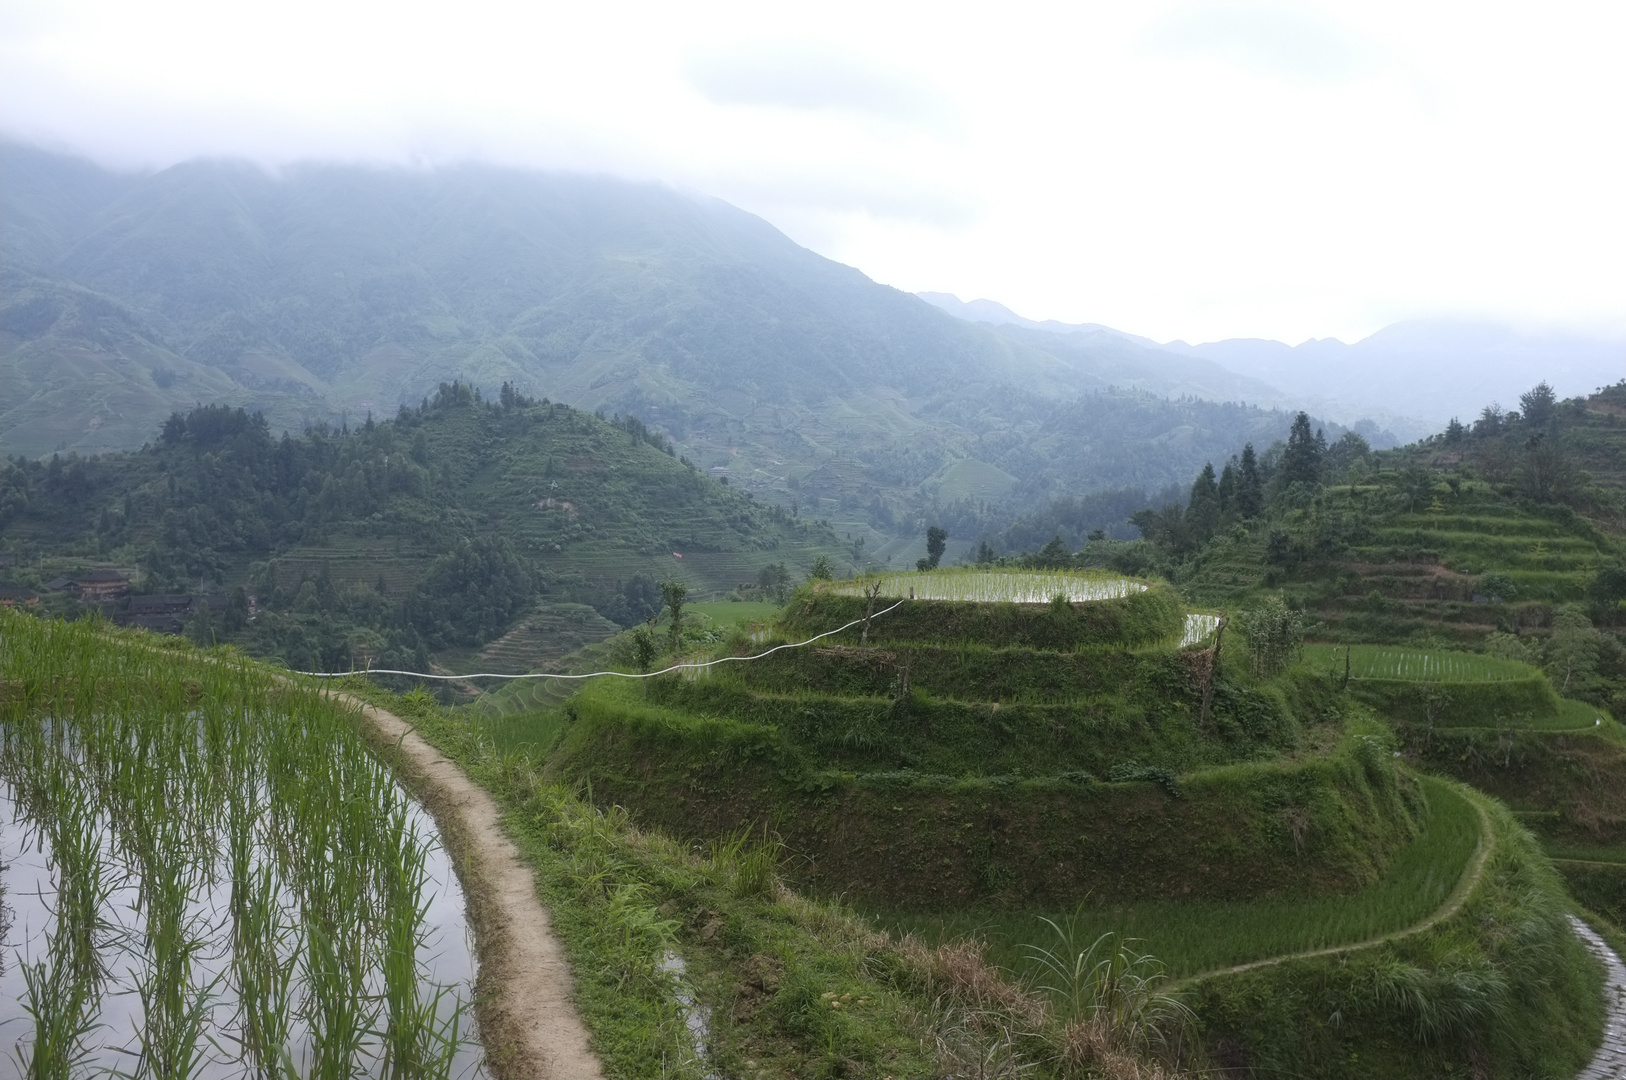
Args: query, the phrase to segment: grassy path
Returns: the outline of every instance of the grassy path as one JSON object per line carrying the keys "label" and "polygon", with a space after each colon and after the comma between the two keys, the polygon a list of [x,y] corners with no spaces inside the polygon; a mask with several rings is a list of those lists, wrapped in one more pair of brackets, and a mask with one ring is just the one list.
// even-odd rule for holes
{"label": "grassy path", "polygon": [[333,696],[360,710],[365,732],[404,777],[409,788],[430,811],[446,843],[463,886],[470,922],[475,931],[481,1001],[478,1015],[490,1065],[498,1077],[520,1080],[602,1080],[603,1073],[572,998],[573,978],[561,944],[551,931],[550,916],[539,900],[534,878],[502,828],[502,813],[494,798],[397,716],[342,693]]}
{"label": "grassy path", "polygon": [[1217,976],[1237,973],[1300,959],[1332,955],[1359,950],[1426,931],[1459,912],[1482,876],[1493,846],[1492,826],[1486,811],[1478,801],[1472,801],[1479,823],[1479,839],[1469,863],[1455,887],[1441,906],[1422,920],[1404,928],[1356,942],[1289,953],[1199,973],[1179,981],[1187,983]]}

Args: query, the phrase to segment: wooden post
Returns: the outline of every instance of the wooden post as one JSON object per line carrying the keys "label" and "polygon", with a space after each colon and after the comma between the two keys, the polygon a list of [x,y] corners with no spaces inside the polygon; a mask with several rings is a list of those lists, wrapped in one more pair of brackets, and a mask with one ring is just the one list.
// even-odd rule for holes
{"label": "wooden post", "polygon": [[864,593],[867,599],[867,605],[860,642],[861,647],[867,646],[867,636],[876,601],[881,590],[882,583],[878,580],[865,588]]}

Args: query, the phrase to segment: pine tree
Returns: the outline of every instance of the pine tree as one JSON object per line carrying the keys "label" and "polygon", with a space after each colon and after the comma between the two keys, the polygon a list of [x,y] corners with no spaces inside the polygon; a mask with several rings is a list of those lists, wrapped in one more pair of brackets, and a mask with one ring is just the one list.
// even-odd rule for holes
{"label": "pine tree", "polygon": [[1235,512],[1239,478],[1235,455],[1226,465],[1220,475],[1217,490],[1220,511],[1222,516]]}
{"label": "pine tree", "polygon": [[927,531],[927,549],[928,555],[926,559],[917,560],[917,569],[922,571],[937,568],[946,549],[947,531],[939,526],[930,526]]}
{"label": "pine tree", "polygon": [[1549,384],[1544,381],[1520,396],[1521,413],[1526,423],[1533,427],[1546,427],[1553,418],[1556,401],[1556,395]]}
{"label": "pine tree", "polygon": [[1220,497],[1213,466],[1209,461],[1194,482],[1191,490],[1185,517],[1192,539],[1197,543],[1201,543],[1212,537],[1218,528],[1220,515]]}
{"label": "pine tree", "polygon": [[1257,517],[1263,508],[1263,483],[1254,449],[1250,442],[1244,448],[1241,458],[1236,496],[1236,509],[1239,516],[1245,520]]}
{"label": "pine tree", "polygon": [[1309,418],[1305,412],[1299,412],[1293,422],[1280,465],[1280,484],[1284,489],[1298,482],[1312,488],[1320,483],[1325,446],[1324,438],[1312,432]]}

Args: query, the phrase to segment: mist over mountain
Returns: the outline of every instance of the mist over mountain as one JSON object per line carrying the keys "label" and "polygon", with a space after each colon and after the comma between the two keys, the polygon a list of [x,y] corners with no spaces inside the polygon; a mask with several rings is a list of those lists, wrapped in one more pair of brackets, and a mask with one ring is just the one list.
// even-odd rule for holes
{"label": "mist over mountain", "polygon": [[1626,371],[1626,341],[1610,341],[1558,333],[1527,333],[1494,323],[1447,320],[1418,320],[1393,324],[1351,345],[1335,339],[1313,339],[1296,346],[1256,339],[1236,339],[1193,346],[1174,341],[1163,348],[1215,362],[1315,402],[1338,402],[1355,409],[1391,410],[1421,417],[1437,428],[1453,417],[1469,420],[1490,403],[1516,407],[1519,395],[1544,379],[1563,397],[1583,396],[1619,380]]}
{"label": "mist over mountain", "polygon": [[1242,381],[1253,391],[1245,400],[1283,407],[1309,408],[1349,423],[1370,417],[1403,439],[1417,438],[1442,428],[1453,416],[1467,421],[1489,404],[1515,405],[1519,395],[1544,378],[1562,396],[1584,395],[1618,380],[1626,369],[1626,343],[1558,333],[1527,333],[1495,323],[1445,320],[1417,320],[1393,324],[1351,345],[1336,339],[1313,339],[1295,346],[1267,339],[1232,339],[1195,345],[1180,341],[1161,343],[1099,324],[1031,320],[992,300],[961,301],[950,293],[924,292],[917,294],[940,309],[967,321],[1049,334],[1068,341],[1115,337],[1133,345],[1205,362]]}
{"label": "mist over mountain", "polygon": [[[390,414],[455,378],[494,391],[501,385],[589,410],[635,414],[664,432],[699,466],[742,487],[883,531],[902,530],[956,502],[964,525],[1090,491],[1183,483],[1205,461],[1284,436],[1291,416],[1260,409],[1196,409],[1169,399],[1270,402],[1270,387],[1202,357],[1183,356],[1110,332],[1058,335],[1025,328],[976,326],[798,246],[766,222],[725,203],[646,183],[478,166],[423,170],[307,165],[272,174],[240,161],[196,161],[149,174],[112,173],[87,162],[12,143],[0,145],[0,372],[0,451],[33,455],[140,447],[172,411],[215,402],[265,413],[274,432]],[[1087,439],[1059,434],[1079,415],[1092,417]]]}

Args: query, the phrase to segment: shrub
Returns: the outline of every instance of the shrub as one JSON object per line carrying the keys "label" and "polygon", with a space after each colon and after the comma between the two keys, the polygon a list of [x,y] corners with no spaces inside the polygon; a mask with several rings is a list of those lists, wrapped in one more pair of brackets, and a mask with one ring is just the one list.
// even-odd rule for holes
{"label": "shrub", "polygon": [[1517,586],[1509,575],[1498,572],[1483,574],[1478,580],[1479,592],[1495,602],[1512,600],[1518,593]]}

